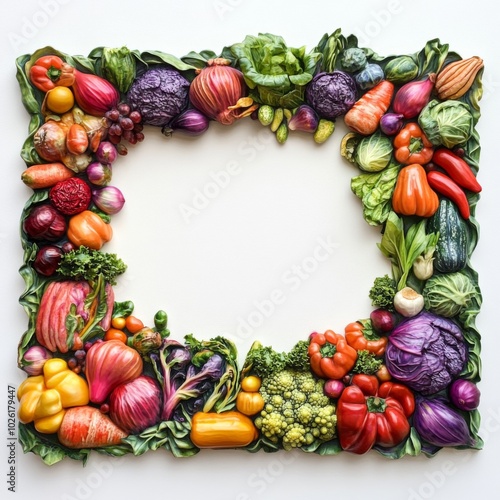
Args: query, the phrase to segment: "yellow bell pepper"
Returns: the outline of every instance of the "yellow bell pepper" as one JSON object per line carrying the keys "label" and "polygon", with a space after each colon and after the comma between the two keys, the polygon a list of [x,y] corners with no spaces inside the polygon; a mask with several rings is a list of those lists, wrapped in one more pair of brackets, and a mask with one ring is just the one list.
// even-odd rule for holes
{"label": "yellow bell pepper", "polygon": [[58,431],[65,413],[65,408],[87,405],[89,401],[88,383],[81,377],[68,368],[66,361],[60,358],[53,358],[46,361],[43,368],[43,375],[29,377],[19,386],[17,394],[20,405],[18,412],[19,420],[23,423],[34,422],[36,429],[42,433],[54,433]]}

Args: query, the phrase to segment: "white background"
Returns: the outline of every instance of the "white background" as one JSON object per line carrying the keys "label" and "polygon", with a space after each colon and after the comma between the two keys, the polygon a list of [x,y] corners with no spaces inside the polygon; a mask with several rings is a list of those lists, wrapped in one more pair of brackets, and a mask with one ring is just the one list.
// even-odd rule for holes
{"label": "white background", "polygon": [[[94,454],[85,468],[69,459],[49,468],[36,456],[17,450],[17,497],[46,499],[135,498],[139,495],[232,500],[331,497],[395,499],[495,497],[500,486],[497,464],[500,458],[500,412],[496,285],[499,276],[497,250],[499,182],[497,150],[500,71],[495,39],[498,23],[491,0],[406,2],[402,0],[278,2],[266,0],[128,1],[117,2],[52,0],[2,3],[0,19],[2,187],[0,229],[1,350],[3,403],[0,410],[0,481],[1,498],[7,490],[7,384],[18,385],[25,377],[16,367],[16,347],[27,321],[18,301],[24,286],[17,270],[23,262],[18,232],[19,215],[31,191],[19,181],[24,165],[18,153],[27,134],[28,116],[22,106],[15,76],[14,58],[49,44],[68,54],[87,54],[96,46],[156,49],[181,56],[192,50],[212,49],[216,52],[252,33],[267,32],[283,36],[289,45],[313,47],[325,32],[341,27],[344,34],[356,33],[362,46],[369,46],[382,55],[418,52],[429,39],[438,37],[464,57],[479,55],[485,60],[483,115],[478,126],[482,139],[480,182],[485,186],[476,214],[483,232],[472,262],[479,272],[485,302],[477,323],[483,335],[482,435],[486,442],[483,452],[444,450],[431,460],[421,457],[390,461],[373,452],[361,457],[344,453],[333,458],[301,453],[253,454],[236,451],[204,451],[190,459],[176,459],[164,451],[116,460]],[[370,309],[367,293],[375,277],[390,271],[376,247],[380,233],[363,222],[360,203],[350,191],[349,180],[357,172],[338,156],[339,141],[345,131],[339,123],[334,139],[317,147],[308,135],[292,134],[285,146],[278,146],[270,133],[249,119],[230,128],[214,125],[200,139],[163,138],[157,129],[148,130],[146,140],[115,164],[113,183],[122,189],[127,200],[124,210],[113,218],[115,237],[105,250],[117,252],[130,267],[116,288],[117,300],[134,300],[137,315],[150,325],[156,309],[167,309],[174,338],[192,332],[200,339],[223,333],[237,342],[242,358],[254,339],[285,349],[314,330],[342,330],[347,323],[368,316]],[[200,203],[200,192],[211,196],[203,209],[186,219],[181,208]],[[322,241],[329,244],[329,253],[317,253]],[[214,176],[228,185],[214,189]],[[307,272],[297,278],[297,265]]]}

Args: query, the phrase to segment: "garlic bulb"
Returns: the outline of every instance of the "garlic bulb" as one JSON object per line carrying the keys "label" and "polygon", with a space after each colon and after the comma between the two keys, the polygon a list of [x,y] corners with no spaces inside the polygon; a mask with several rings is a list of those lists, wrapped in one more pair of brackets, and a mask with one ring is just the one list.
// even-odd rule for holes
{"label": "garlic bulb", "polygon": [[423,310],[424,304],[424,299],[422,295],[418,293],[410,287],[406,287],[401,290],[397,292],[394,298],[394,306],[396,310],[400,314],[405,317],[411,317],[415,316]]}

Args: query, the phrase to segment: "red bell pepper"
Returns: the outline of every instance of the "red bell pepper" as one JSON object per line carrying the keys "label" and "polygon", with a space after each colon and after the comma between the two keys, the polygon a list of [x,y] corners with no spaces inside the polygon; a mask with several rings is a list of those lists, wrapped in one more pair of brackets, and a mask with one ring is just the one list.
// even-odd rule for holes
{"label": "red bell pepper", "polygon": [[337,414],[337,429],[341,446],[343,450],[358,454],[363,454],[369,451],[373,446],[390,447],[400,444],[410,434],[410,425],[408,420],[415,408],[415,401],[412,391],[404,385],[391,382],[384,382],[379,387],[379,381],[375,376],[360,374],[353,377],[352,384],[345,389],[338,401]]}
{"label": "red bell pepper", "polygon": [[68,87],[74,84],[74,68],[63,61],[60,57],[53,55],[49,55],[38,58],[29,71],[30,80],[35,87],[44,92],[48,92],[57,86],[64,86]]}
{"label": "red bell pepper", "polygon": [[328,379],[342,379],[354,366],[357,359],[357,351],[346,343],[346,339],[341,335],[336,333],[331,330],[327,330],[324,334],[318,333],[311,334],[308,352],[310,359],[311,369],[318,377]]}

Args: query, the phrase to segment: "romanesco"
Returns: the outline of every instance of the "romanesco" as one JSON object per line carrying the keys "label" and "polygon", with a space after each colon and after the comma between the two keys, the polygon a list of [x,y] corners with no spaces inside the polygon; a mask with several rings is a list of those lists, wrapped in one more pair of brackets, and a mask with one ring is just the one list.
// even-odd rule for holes
{"label": "romanesco", "polygon": [[255,420],[256,427],[261,430],[264,437],[274,443],[279,444],[286,450],[298,448],[316,449],[321,443],[334,439],[336,426],[336,409],[332,401],[323,392],[323,381],[316,379],[310,371],[299,371],[291,369],[284,369],[263,377],[260,392],[265,402],[265,408]]}

